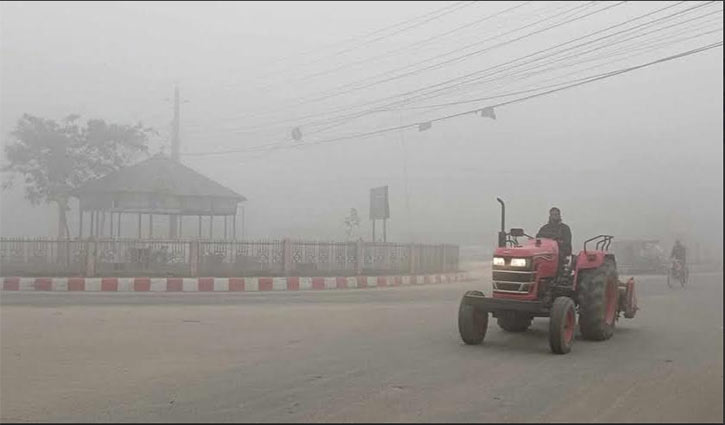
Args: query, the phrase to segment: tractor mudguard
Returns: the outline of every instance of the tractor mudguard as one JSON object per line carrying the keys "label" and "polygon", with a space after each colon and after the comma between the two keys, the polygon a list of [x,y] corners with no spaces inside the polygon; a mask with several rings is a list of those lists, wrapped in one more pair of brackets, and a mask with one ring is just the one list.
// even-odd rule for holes
{"label": "tractor mudguard", "polygon": [[637,300],[635,289],[635,282],[631,276],[626,283],[619,282],[620,290],[623,290],[621,307],[620,310],[624,312],[624,317],[629,319],[634,318],[638,309]]}
{"label": "tractor mudguard", "polygon": [[595,269],[601,266],[604,262],[606,258],[610,258],[614,261],[614,256],[610,253],[602,251],[582,251],[577,255],[576,267],[576,271],[590,269]]}

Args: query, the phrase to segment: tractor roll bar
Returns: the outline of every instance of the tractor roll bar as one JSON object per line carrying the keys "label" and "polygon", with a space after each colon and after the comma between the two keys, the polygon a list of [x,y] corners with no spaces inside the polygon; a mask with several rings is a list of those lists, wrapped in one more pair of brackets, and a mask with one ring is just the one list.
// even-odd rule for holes
{"label": "tractor roll bar", "polygon": [[587,243],[592,242],[590,241],[598,240],[595,246],[597,250],[602,250],[607,251],[614,236],[610,235],[604,235],[602,234],[589,239],[584,242],[584,251],[586,255],[587,249]]}

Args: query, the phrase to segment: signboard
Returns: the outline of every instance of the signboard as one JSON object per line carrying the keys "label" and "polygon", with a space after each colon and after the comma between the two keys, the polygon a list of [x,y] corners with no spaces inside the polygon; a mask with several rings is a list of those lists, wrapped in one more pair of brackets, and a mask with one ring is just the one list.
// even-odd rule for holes
{"label": "signboard", "polygon": [[386,219],[390,217],[388,198],[388,186],[381,186],[383,187],[372,188],[370,192],[370,220],[382,219]]}

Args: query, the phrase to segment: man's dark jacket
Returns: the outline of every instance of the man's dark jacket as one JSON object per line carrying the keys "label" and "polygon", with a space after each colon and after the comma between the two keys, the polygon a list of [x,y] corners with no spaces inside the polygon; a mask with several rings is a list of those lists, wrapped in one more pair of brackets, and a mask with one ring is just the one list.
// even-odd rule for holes
{"label": "man's dark jacket", "polygon": [[571,255],[572,250],[571,233],[569,226],[561,222],[557,223],[550,222],[541,227],[536,237],[555,239],[559,241],[560,257]]}

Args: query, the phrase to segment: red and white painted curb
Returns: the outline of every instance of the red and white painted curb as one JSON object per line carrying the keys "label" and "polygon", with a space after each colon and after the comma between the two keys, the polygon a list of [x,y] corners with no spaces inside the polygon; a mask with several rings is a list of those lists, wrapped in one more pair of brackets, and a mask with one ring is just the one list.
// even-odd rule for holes
{"label": "red and white painted curb", "polygon": [[42,277],[38,278],[10,277],[3,278],[3,291],[43,291],[66,292],[76,291],[93,292],[243,292],[319,290],[358,288],[388,287],[445,283],[469,280],[468,274],[464,272],[453,273],[425,275],[334,277],[256,277],[234,278],[146,278],[142,277],[128,278],[88,278],[80,277],[76,278]]}

